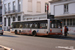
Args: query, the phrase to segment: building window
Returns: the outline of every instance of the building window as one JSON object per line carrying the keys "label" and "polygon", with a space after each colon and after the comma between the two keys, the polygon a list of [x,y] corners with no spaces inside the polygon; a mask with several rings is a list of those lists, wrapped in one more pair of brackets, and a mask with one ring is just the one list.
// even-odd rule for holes
{"label": "building window", "polygon": [[37,12],[41,12],[41,2],[37,2]]}
{"label": "building window", "polygon": [[0,17],[0,22],[2,22],[2,17]]}
{"label": "building window", "polygon": [[64,19],[63,22],[63,26],[67,24],[67,26],[71,26],[75,25],[75,19],[66,19],[68,20]]}
{"label": "building window", "polygon": [[64,13],[68,13],[68,4],[64,4]]}
{"label": "building window", "polygon": [[18,21],[22,20],[21,19],[20,15],[19,17],[18,15]]}
{"label": "building window", "polygon": [[66,19],[63,20],[63,25],[66,25]]}
{"label": "building window", "polygon": [[8,11],[10,14],[10,3],[8,3]]}
{"label": "building window", "polygon": [[70,26],[72,26],[72,19],[70,19]]}
{"label": "building window", "polygon": [[20,13],[21,9],[21,0],[18,0],[18,10]]}
{"label": "building window", "polygon": [[13,21],[15,21],[15,17],[13,17]]}
{"label": "building window", "polygon": [[6,26],[6,18],[4,18],[4,26]]}
{"label": "building window", "polygon": [[4,11],[6,15],[6,4],[4,4]]}
{"label": "building window", "polygon": [[3,7],[0,7],[0,11],[2,8]]}
{"label": "building window", "polygon": [[67,19],[67,25],[68,27],[70,22],[69,21],[71,20]]}
{"label": "building window", "polygon": [[32,0],[28,0],[28,12],[32,12]]}
{"label": "building window", "polygon": [[8,19],[8,26],[10,26],[10,16]]}
{"label": "building window", "polygon": [[16,9],[15,4],[15,0],[13,3],[13,12],[15,12],[15,7]]}
{"label": "building window", "polygon": [[73,26],[75,26],[75,19],[73,19]]}

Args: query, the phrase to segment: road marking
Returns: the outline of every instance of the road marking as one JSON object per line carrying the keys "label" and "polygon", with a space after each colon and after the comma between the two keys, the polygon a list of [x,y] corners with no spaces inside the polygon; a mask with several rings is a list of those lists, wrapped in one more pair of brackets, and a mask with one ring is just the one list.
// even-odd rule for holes
{"label": "road marking", "polygon": [[63,46],[58,46],[55,48],[63,49],[74,50],[75,50],[74,47],[75,46],[69,46],[71,47],[65,46],[67,47]]}
{"label": "road marking", "polygon": [[7,47],[0,45],[1,48],[4,48],[4,50],[14,50],[14,49]]}

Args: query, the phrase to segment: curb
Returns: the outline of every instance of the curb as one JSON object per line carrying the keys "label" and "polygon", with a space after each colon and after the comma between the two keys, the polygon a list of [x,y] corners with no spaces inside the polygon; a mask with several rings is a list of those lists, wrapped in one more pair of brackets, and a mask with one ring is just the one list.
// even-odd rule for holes
{"label": "curb", "polygon": [[0,49],[3,50],[14,50],[14,49],[7,47],[0,45]]}

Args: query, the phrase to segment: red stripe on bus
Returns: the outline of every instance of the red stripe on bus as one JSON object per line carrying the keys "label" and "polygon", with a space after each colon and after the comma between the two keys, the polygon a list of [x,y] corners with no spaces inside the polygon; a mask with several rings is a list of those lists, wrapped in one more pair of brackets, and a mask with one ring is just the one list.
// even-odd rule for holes
{"label": "red stripe on bus", "polygon": [[62,33],[48,33],[48,35],[62,35]]}
{"label": "red stripe on bus", "polygon": [[[47,35],[62,35],[62,33],[47,33],[49,34],[45,33],[37,33],[35,34],[40,36]],[[32,35],[32,33],[27,32],[29,33],[24,33],[20,32],[22,33],[17,32],[17,34],[26,34],[30,35],[28,34]],[[13,31],[11,31],[11,33],[16,33]]]}
{"label": "red stripe on bus", "polygon": [[45,35],[49,35],[46,33],[38,33],[36,35],[42,36]]}

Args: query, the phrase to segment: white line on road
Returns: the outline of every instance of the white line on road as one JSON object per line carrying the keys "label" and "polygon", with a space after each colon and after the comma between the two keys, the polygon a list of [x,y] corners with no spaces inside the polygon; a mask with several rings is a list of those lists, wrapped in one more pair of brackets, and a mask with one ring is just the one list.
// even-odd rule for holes
{"label": "white line on road", "polygon": [[4,50],[14,50],[14,49],[7,47],[0,45],[0,47],[4,48]]}
{"label": "white line on road", "polygon": [[55,48],[63,49],[74,50],[75,50],[74,47],[75,46],[69,46],[71,47],[65,46],[67,47],[63,46],[58,46]]}

